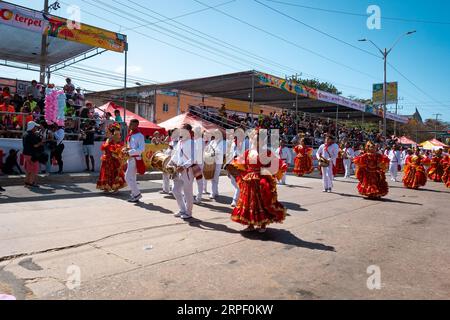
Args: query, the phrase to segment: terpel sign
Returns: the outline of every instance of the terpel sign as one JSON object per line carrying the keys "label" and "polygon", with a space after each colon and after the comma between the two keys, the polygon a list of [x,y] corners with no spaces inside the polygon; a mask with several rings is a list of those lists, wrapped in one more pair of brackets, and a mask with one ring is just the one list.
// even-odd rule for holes
{"label": "terpel sign", "polygon": [[13,7],[5,3],[3,4],[0,3],[0,23],[6,24],[12,26],[30,30],[37,32],[43,32],[46,26],[46,22],[43,18],[42,13],[34,14],[30,12],[23,9],[17,7]]}

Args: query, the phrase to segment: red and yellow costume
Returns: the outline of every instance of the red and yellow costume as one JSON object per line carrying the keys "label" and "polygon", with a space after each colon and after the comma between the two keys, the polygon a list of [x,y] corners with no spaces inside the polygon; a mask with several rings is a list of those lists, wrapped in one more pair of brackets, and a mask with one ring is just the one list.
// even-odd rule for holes
{"label": "red and yellow costume", "polygon": [[404,175],[403,180],[404,186],[410,189],[417,189],[422,186],[425,186],[427,181],[427,175],[425,170],[424,165],[429,163],[429,158],[419,155],[413,155],[407,157],[405,162]]}
{"label": "red and yellow costume", "polygon": [[442,182],[442,180],[444,173],[444,167],[442,163],[443,158],[441,153],[439,152],[435,154],[435,155],[432,159],[427,173],[429,179],[435,182]]}
{"label": "red and yellow costume", "polygon": [[386,181],[386,177],[385,173],[389,166],[390,161],[389,158],[381,154],[374,152],[366,152],[357,157],[353,161],[356,166],[356,178],[360,181],[357,187],[360,194],[368,197],[374,199],[380,198],[387,195],[389,190],[388,184]]}
{"label": "red and yellow costume", "polygon": [[285,220],[286,214],[286,210],[284,206],[278,202],[277,189],[277,179],[279,180],[287,170],[287,166],[283,161],[278,159],[279,163],[279,167],[278,172],[274,174],[264,175],[264,171],[268,169],[270,165],[264,167],[256,150],[249,150],[244,153],[243,158],[236,159],[232,164],[243,173],[236,179],[240,190],[240,195],[235,209],[233,210],[231,219],[234,221],[244,225],[263,227],[271,223],[281,223]]}
{"label": "red and yellow costume", "polygon": [[312,159],[313,150],[312,148],[301,146],[303,145],[299,145],[294,148],[294,151],[297,155],[294,161],[294,171],[293,169],[294,174],[295,174],[300,177],[306,174],[310,174],[312,173],[314,169],[313,164],[313,157]]}
{"label": "red and yellow costume", "polygon": [[345,169],[343,161],[343,153],[341,149],[338,154],[338,158],[336,160],[336,164],[337,165],[333,166],[333,175],[336,176],[339,174],[345,174]]}
{"label": "red and yellow costume", "polygon": [[121,142],[114,142],[113,139],[109,139],[102,145],[101,149],[104,153],[101,159],[102,161],[100,173],[96,188],[107,192],[116,191],[123,188],[127,186],[125,179],[124,167],[125,159],[123,152],[124,144]]}
{"label": "red and yellow costume", "polygon": [[450,189],[450,156],[448,155],[444,157],[443,158],[441,161],[441,165],[443,166],[444,170],[443,177],[442,175],[442,180],[448,189],[449,187]]}

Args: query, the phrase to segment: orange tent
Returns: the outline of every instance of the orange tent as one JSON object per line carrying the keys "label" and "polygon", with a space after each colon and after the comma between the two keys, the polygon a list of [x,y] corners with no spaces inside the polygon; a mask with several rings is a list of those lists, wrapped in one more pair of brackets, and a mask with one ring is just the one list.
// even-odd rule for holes
{"label": "orange tent", "polygon": [[[141,132],[144,136],[152,136],[157,131],[162,134],[166,136],[166,131],[165,129],[146,119],[127,110],[126,113],[126,120],[127,126],[133,118],[139,120],[140,124],[139,128]],[[122,118],[124,118],[124,108],[113,103],[114,102],[110,102],[97,108],[105,113],[108,112],[114,115],[115,110],[119,110]]]}

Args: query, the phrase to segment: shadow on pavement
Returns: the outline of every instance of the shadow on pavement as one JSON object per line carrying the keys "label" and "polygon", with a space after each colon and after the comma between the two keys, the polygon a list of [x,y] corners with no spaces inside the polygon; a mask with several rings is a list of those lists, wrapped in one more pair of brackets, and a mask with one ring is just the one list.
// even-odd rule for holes
{"label": "shadow on pavement", "polygon": [[267,241],[276,242],[287,245],[285,249],[289,250],[293,247],[299,247],[308,249],[312,250],[327,251],[336,252],[335,247],[325,245],[321,243],[310,242],[302,240],[290,232],[291,231],[283,230],[267,229],[267,233],[261,234],[256,231],[242,234],[246,239],[252,240]]}
{"label": "shadow on pavement", "polygon": [[302,206],[296,203],[285,202],[281,201],[282,205],[286,208],[291,211],[304,212],[308,211],[307,209],[300,207]]}
{"label": "shadow on pavement", "polygon": [[146,203],[140,202],[134,205],[137,207],[150,211],[159,212],[165,214],[173,214],[173,212],[165,208],[149,203],[148,204]]}
{"label": "shadow on pavement", "polygon": [[195,227],[204,230],[208,230],[224,232],[233,234],[237,234],[240,233],[239,231],[232,229],[227,226],[223,224],[218,224],[197,219],[194,218],[189,220],[189,224],[191,227]]}

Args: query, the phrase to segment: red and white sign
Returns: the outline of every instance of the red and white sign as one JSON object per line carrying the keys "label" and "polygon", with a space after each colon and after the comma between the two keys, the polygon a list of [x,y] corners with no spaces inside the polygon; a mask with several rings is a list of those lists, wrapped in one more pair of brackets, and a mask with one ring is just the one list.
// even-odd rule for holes
{"label": "red and white sign", "polygon": [[317,96],[318,100],[326,102],[331,103],[350,108],[361,111],[365,111],[367,107],[363,104],[353,100],[333,94],[319,90],[317,90]]}
{"label": "red and white sign", "polygon": [[48,24],[48,22],[44,18],[41,12],[34,11],[7,3],[3,2],[0,2],[0,23],[27,30],[39,33],[43,33]]}

